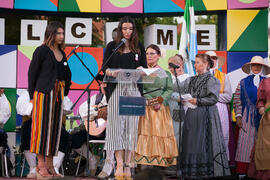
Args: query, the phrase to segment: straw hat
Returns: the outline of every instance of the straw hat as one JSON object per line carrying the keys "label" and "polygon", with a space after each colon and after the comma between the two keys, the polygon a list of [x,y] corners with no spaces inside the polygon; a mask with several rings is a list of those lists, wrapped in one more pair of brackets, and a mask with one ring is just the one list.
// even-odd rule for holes
{"label": "straw hat", "polygon": [[259,64],[263,66],[264,66],[264,72],[262,72],[266,75],[270,73],[270,67],[266,64],[264,63],[264,59],[260,56],[253,56],[250,62],[243,65],[242,68],[243,72],[247,73],[248,75],[250,72],[250,65],[253,64]]}
{"label": "straw hat", "polygon": [[218,68],[221,68],[225,63],[225,58],[222,56],[218,56],[217,57],[216,52],[212,51],[208,51],[204,53],[208,55],[209,55],[211,59],[216,58],[217,58],[218,62]]}

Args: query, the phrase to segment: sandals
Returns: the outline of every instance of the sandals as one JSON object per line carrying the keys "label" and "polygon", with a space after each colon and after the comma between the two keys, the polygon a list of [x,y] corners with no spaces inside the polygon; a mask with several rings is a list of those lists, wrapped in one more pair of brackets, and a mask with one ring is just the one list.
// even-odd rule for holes
{"label": "sandals", "polygon": [[119,180],[124,179],[125,175],[124,177],[123,169],[124,169],[122,165],[121,166],[117,166],[116,169],[115,174],[114,175],[117,180]]}
{"label": "sandals", "polygon": [[47,169],[50,174],[54,177],[62,177],[60,174],[56,173],[55,169],[53,168],[55,167],[50,167]]}
{"label": "sandals", "polygon": [[[98,175],[97,177],[100,178],[105,179],[103,178],[108,178],[111,174],[114,168],[114,163],[110,160],[105,160],[105,163],[102,170]],[[106,167],[109,166],[108,168]],[[105,171],[106,170],[108,171]]]}
{"label": "sandals", "polygon": [[42,168],[36,167],[36,175],[37,179],[52,179],[53,178],[53,174],[52,176],[45,167],[40,167]]}

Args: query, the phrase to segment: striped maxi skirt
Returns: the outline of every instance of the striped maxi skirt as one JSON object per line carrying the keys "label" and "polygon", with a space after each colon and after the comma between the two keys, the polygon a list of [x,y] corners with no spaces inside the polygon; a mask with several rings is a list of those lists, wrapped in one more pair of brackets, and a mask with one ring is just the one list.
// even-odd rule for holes
{"label": "striped maxi skirt", "polygon": [[108,112],[106,132],[105,147],[106,150],[126,150],[135,151],[137,142],[138,126],[139,116],[125,116],[119,115],[119,96],[135,96],[139,97],[141,96],[136,83],[118,83],[108,103]]}
{"label": "striped maxi skirt", "polygon": [[61,132],[62,124],[63,111],[63,107],[62,103],[64,99],[64,89],[65,85],[64,81],[56,81],[54,88],[52,89],[50,93],[44,93],[36,91],[34,92],[33,101],[32,123],[32,127],[30,145],[30,152],[46,156],[52,156],[57,155],[58,151]]}

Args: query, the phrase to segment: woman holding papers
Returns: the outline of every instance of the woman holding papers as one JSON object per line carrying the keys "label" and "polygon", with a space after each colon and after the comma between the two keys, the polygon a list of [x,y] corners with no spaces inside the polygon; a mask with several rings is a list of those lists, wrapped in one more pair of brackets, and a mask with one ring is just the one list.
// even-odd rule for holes
{"label": "woman holding papers", "polygon": [[211,60],[209,55],[203,54],[197,54],[195,61],[195,68],[197,75],[189,78],[183,82],[183,86],[180,87],[182,92],[186,94],[187,99],[183,103],[189,107],[186,112],[183,128],[182,147],[182,151],[180,155],[181,161],[181,167],[183,178],[194,179],[210,178],[214,177],[231,175],[228,165],[228,161],[222,133],[221,123],[216,104],[218,101],[220,86],[219,81],[214,77],[213,77],[209,71],[213,66],[213,61]]}
{"label": "woman holding papers", "polygon": [[[108,83],[105,90],[108,104],[108,112],[105,145],[105,150],[115,151],[115,155],[117,163],[115,174],[116,178],[130,178],[131,174],[130,170],[132,154],[135,150],[132,141],[136,144],[137,132],[137,127],[139,116],[119,116],[119,96],[133,96],[140,97],[141,95],[140,90],[142,90],[142,86],[135,83],[127,83],[119,82],[117,83]],[[127,16],[122,18],[121,17],[118,27],[116,40],[109,43],[106,48],[103,61],[103,70],[107,76],[112,76],[113,72],[108,68],[128,69],[147,68],[145,50],[142,44],[138,42],[138,37],[134,20]],[[115,49],[120,46],[121,48]],[[110,55],[112,59],[109,59]]]}
{"label": "woman holding papers", "polygon": [[[172,92],[172,79],[170,73],[166,71],[167,77],[163,78],[155,77],[155,80],[153,84],[144,84],[144,96],[147,100],[146,115],[140,118],[138,130],[138,139],[137,148],[136,152],[135,159],[138,164],[148,165],[165,166],[176,165],[176,158],[178,155],[176,140],[174,135],[173,124],[170,112],[168,101],[170,99]],[[161,54],[160,50],[158,46],[152,44],[146,48],[146,53],[148,68],[157,68],[161,69],[161,67],[157,64]]]}

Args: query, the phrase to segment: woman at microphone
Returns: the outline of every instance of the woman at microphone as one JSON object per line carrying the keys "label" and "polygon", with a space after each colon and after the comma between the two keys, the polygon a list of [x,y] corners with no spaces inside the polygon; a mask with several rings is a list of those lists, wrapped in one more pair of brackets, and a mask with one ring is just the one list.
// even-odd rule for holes
{"label": "woman at microphone", "polygon": [[[142,96],[142,85],[138,85],[135,83],[131,84],[119,83],[108,83],[106,90],[106,96],[108,104],[108,111],[105,148],[106,150],[115,151],[115,155],[117,164],[115,175],[116,177],[123,178],[123,177],[128,178],[131,176],[130,168],[131,156],[135,149],[134,149],[133,145],[129,143],[130,138],[135,138],[136,143],[137,130],[136,132],[139,116],[119,116],[119,108],[118,106],[119,96]],[[135,24],[133,19],[128,16],[121,18],[118,26],[116,40],[109,43],[106,48],[103,61],[103,69],[104,73],[108,76],[112,75],[112,72],[107,68],[130,69],[147,68],[145,50],[142,44],[139,42]],[[133,124],[135,120],[136,127],[134,129]]]}
{"label": "woman at microphone", "polygon": [[[178,90],[177,85],[176,78],[178,79],[179,84],[187,79],[190,75],[185,73],[184,70],[184,60],[182,56],[178,54],[176,54],[176,55],[169,58],[168,61],[168,68],[170,71],[172,75],[172,79],[174,87],[176,87],[176,89],[173,89],[173,92],[169,101],[170,110],[173,121],[174,133],[178,147],[179,147],[179,127],[180,119],[183,124],[183,119],[181,119],[180,114],[180,108],[178,104],[178,100],[180,99]],[[177,77],[175,77],[175,73],[176,72],[176,75]],[[175,72],[174,73],[174,68],[175,70]],[[184,113],[183,111],[182,114]]]}
{"label": "woman at microphone", "polygon": [[34,51],[32,60],[28,72],[28,89],[31,100],[33,104],[32,119],[32,127],[30,147],[30,152],[37,154],[38,161],[37,170],[37,178],[51,178],[54,176],[59,176],[55,171],[53,165],[53,156],[58,155],[60,137],[62,125],[63,105],[64,96],[68,94],[71,83],[71,72],[67,63],[66,55],[63,50],[65,46],[64,35],[64,26],[59,22],[52,22],[47,25],[43,44]]}
{"label": "woman at microphone", "polygon": [[176,165],[176,158],[178,155],[176,140],[174,135],[173,124],[170,112],[168,101],[170,99],[172,92],[172,81],[171,74],[167,71],[163,70],[158,64],[158,61],[161,55],[160,48],[156,45],[152,44],[147,47],[146,51],[147,61],[148,68],[158,68],[168,76],[163,78],[155,77],[153,84],[145,84],[143,89],[144,91],[144,96],[147,100],[148,104],[147,104],[145,116],[141,117],[139,122],[138,133],[138,142],[136,151],[135,160],[138,164],[147,165],[163,166],[165,167],[173,165]]}

